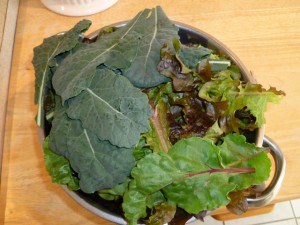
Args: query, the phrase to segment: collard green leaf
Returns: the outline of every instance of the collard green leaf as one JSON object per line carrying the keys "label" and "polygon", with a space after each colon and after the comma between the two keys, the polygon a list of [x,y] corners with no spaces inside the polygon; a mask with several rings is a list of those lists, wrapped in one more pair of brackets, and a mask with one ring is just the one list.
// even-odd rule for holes
{"label": "collard green leaf", "polygon": [[134,165],[134,159],[132,153],[132,149],[123,148],[119,148],[110,144],[108,141],[100,141],[97,137],[87,130],[82,128],[80,121],[74,121],[68,135],[67,143],[68,147],[69,159],[72,167],[78,174],[80,179],[79,182],[80,188],[87,193],[92,193],[100,189],[113,187],[120,183],[124,182],[129,174],[131,169]]}
{"label": "collard green leaf", "polygon": [[149,124],[148,119],[151,114],[151,110],[148,101],[147,95],[143,93],[139,89],[134,87],[125,77],[117,75],[109,69],[101,69],[98,74],[94,77],[90,86],[82,91],[82,93],[75,98],[73,98],[68,101],[69,107],[67,111],[68,116],[73,119],[77,119],[81,120],[84,128],[87,129],[97,135],[100,140],[107,140],[113,144],[121,147],[125,147],[129,148],[137,144],[140,138],[140,133],[146,132],[149,128]]}
{"label": "collard green leaf", "polygon": [[156,71],[156,66],[159,61],[159,51],[163,43],[178,36],[177,32],[178,28],[169,21],[159,6],[153,9],[146,9],[138,14],[136,17],[129,21],[127,25],[109,34],[100,36],[97,42],[91,44],[86,47],[79,50],[74,54],[67,58],[57,71],[53,78],[53,84],[57,94],[62,96],[63,103],[68,99],[78,95],[84,89],[90,86],[92,80],[96,73],[96,68],[102,64],[112,68],[117,68],[123,71],[125,76],[135,85],[139,87],[149,87],[154,86],[166,81],[167,79]]}
{"label": "collard green leaf", "polygon": [[104,188],[111,188],[125,181],[131,170],[134,165],[133,148],[120,148],[107,141],[102,141],[97,138],[97,136],[82,127],[82,123],[78,120],[71,119],[66,115],[67,106],[62,106],[60,99],[57,96],[57,101],[54,120],[53,119],[52,128],[50,134],[50,146],[56,153],[67,157],[74,171],[78,173],[80,189],[87,193],[92,193]]}
{"label": "collard green leaf", "polygon": [[178,29],[167,17],[161,8],[162,7],[157,7],[149,11],[147,18],[144,22],[142,36],[137,53],[135,56],[134,60],[129,68],[125,70],[125,75],[135,86],[140,87],[154,87],[169,80],[166,77],[159,74],[156,68],[158,63],[160,59],[160,50],[163,44],[167,43],[171,44],[174,38],[179,38],[178,33]]}
{"label": "collard green leaf", "polygon": [[[229,146],[223,145],[222,147],[214,145],[210,140],[196,137],[186,139],[179,141],[169,149],[169,153],[150,154],[146,156],[138,162],[136,167],[132,169],[131,175],[133,179],[130,183],[129,189],[125,193],[124,198],[123,209],[127,219],[130,224],[135,224],[138,218],[145,216],[146,210],[146,203],[141,203],[147,199],[149,195],[159,191],[163,192],[167,200],[175,204],[189,213],[196,214],[201,211],[213,209],[229,203],[228,193],[240,188],[245,188],[252,183],[260,182],[268,176],[268,169],[270,164],[266,163],[269,159],[263,152],[263,148],[258,149],[256,146],[246,144],[244,136],[236,135],[235,137],[241,145],[247,146],[247,151],[242,150],[236,157],[232,159],[228,156],[230,151]],[[138,196],[139,205],[133,204],[135,199],[130,196]],[[236,163],[236,158],[243,163]],[[225,159],[221,158],[223,150]],[[225,162],[227,167],[222,167]],[[247,182],[248,178],[252,182]],[[139,214],[141,217],[136,218]],[[264,164],[261,160],[265,160]]]}
{"label": "collard green leaf", "polygon": [[42,126],[43,114],[43,104],[46,92],[47,87],[51,81],[50,79],[51,73],[50,68],[55,67],[55,59],[58,55],[69,51],[78,45],[79,41],[79,35],[88,29],[91,23],[91,22],[87,20],[83,20],[75,25],[72,29],[68,31],[63,34],[57,35],[52,36],[45,39],[42,44],[34,48],[34,56],[32,62],[34,66],[36,79],[35,80],[35,103],[38,104],[37,123],[40,126]]}
{"label": "collard green leaf", "polygon": [[69,132],[72,121],[67,115],[66,112],[67,106],[62,106],[61,99],[58,95],[55,98],[56,106],[55,104],[54,118],[52,122],[52,127],[50,131],[49,140],[49,145],[50,149],[54,151],[56,153],[64,156],[68,158],[68,149],[67,144],[68,132]]}
{"label": "collard green leaf", "polygon": [[44,160],[46,168],[46,169],[52,178],[52,182],[58,184],[67,185],[70,190],[79,190],[79,182],[77,177],[73,175],[73,170],[71,169],[69,161],[63,156],[57,154],[52,151],[49,147],[49,138],[47,137],[44,141]]}

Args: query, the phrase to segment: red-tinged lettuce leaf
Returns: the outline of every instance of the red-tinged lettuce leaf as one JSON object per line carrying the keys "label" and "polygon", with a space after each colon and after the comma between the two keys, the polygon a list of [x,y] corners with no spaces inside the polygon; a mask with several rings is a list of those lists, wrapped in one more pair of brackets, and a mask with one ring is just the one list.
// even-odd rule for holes
{"label": "red-tinged lettuce leaf", "polygon": [[244,213],[248,210],[248,203],[247,198],[244,194],[244,191],[237,191],[229,193],[229,197],[231,200],[230,202],[226,207],[229,211],[237,215],[240,215]]}
{"label": "red-tinged lettuce leaf", "polygon": [[174,90],[174,91],[178,92],[189,91],[193,90],[198,82],[197,81],[196,77],[193,76],[193,72],[190,70],[185,70],[186,67],[181,62],[173,52],[173,51],[169,49],[169,46],[165,44],[161,50],[160,57],[160,61],[157,67],[158,71],[162,74],[172,79],[172,83]]}
{"label": "red-tinged lettuce leaf", "polygon": [[34,66],[35,74],[36,77],[35,82],[35,104],[38,104],[38,110],[36,119],[38,126],[43,127],[43,123],[44,115],[43,109],[44,103],[47,87],[51,81],[51,68],[55,67],[56,63],[55,58],[61,54],[69,51],[76,47],[79,43],[79,35],[87,30],[91,24],[91,22],[87,20],[83,20],[78,23],[70,30],[62,34],[52,36],[45,39],[42,44],[34,48],[34,56],[32,62]]}
{"label": "red-tinged lettuce leaf", "polygon": [[103,64],[110,68],[117,68],[123,71],[125,76],[137,87],[151,87],[167,81],[166,77],[158,73],[156,66],[159,61],[159,52],[164,42],[169,40],[171,42],[174,38],[178,38],[178,29],[166,16],[160,7],[152,9],[146,9],[141,12],[124,26],[109,34],[100,36],[96,42],[89,45],[66,58],[56,72],[53,78],[53,85],[58,95],[62,96],[63,105],[67,99],[77,96],[84,89],[89,87],[96,72],[97,67]]}
{"label": "red-tinged lettuce leaf", "polygon": [[219,73],[218,76],[207,82],[202,86],[199,92],[199,97],[211,102],[228,101],[228,107],[226,111],[220,119],[220,126],[225,133],[233,132],[240,132],[240,130],[253,130],[262,126],[265,122],[264,114],[267,108],[267,103],[279,103],[285,94],[281,91],[279,91],[272,87],[266,91],[260,84],[250,84],[252,83],[242,84],[236,77],[235,70],[227,70]]}
{"label": "red-tinged lettuce leaf", "polygon": [[211,81],[206,82],[201,88],[199,92],[199,97],[200,97],[208,101],[213,102],[228,101],[233,102],[235,99],[239,91],[240,80],[232,78],[231,73],[231,71],[227,70],[228,71],[223,71],[219,73],[217,77],[212,78]]}
{"label": "red-tinged lettuce leaf", "polygon": [[152,103],[152,116],[150,120],[150,130],[146,133],[144,135],[146,138],[147,145],[151,148],[153,152],[156,152],[163,151],[167,152],[170,147],[171,147],[171,143],[169,140],[169,122],[167,116],[168,105],[164,101],[163,99],[160,99],[155,106]]}
{"label": "red-tinged lettuce leaf", "polygon": [[[129,188],[124,195],[123,209],[127,220],[129,224],[136,224],[139,218],[145,218],[147,209],[146,201],[150,194],[162,191],[166,199],[191,214],[196,214],[201,211],[214,209],[228,204],[230,200],[228,194],[237,188],[247,188],[250,183],[254,183],[261,182],[261,177],[267,177],[269,173],[269,163],[264,163],[269,160],[262,147],[259,152],[254,145],[247,145],[248,151],[243,151],[235,158],[231,161],[229,157],[230,153],[224,154],[225,159],[222,158],[222,152],[231,152],[225,145],[221,147],[213,144],[210,140],[201,138],[194,137],[187,139],[181,140],[169,149],[168,153],[163,152],[150,154],[141,159],[132,170],[131,175],[133,179],[130,183]],[[238,142],[243,143],[246,139],[242,136],[237,136]],[[226,169],[221,165],[226,161]],[[229,163],[234,166],[228,167]],[[265,162],[261,163],[263,157]],[[236,163],[237,160],[243,163]],[[252,182],[247,182],[249,178]]]}
{"label": "red-tinged lettuce leaf", "polygon": [[93,79],[91,85],[87,88],[83,89],[81,94],[76,97],[69,100],[68,103],[69,107],[67,111],[68,116],[73,119],[78,119],[82,121],[83,128],[87,129],[96,135],[101,140],[107,140],[114,145],[121,147],[131,148],[139,142],[140,134],[148,131],[149,127],[149,123],[148,120],[151,115],[151,109],[148,103],[148,97],[139,89],[133,86],[127,78],[123,76],[117,75],[112,71],[107,69],[100,69],[99,71]]}
{"label": "red-tinged lettuce leaf", "polygon": [[53,183],[64,185],[67,185],[70,190],[80,190],[78,178],[74,175],[73,176],[74,172],[71,167],[69,162],[64,156],[56,154],[56,153],[52,151],[49,147],[49,138],[47,137],[44,141],[44,161],[46,168],[47,171],[51,177]]}
{"label": "red-tinged lettuce leaf", "polygon": [[177,208],[175,204],[171,204],[167,202],[164,202],[156,206],[155,207],[155,212],[149,218],[146,223],[150,225],[158,225],[165,224],[169,222],[173,219],[176,212],[176,208]]}
{"label": "red-tinged lettuce leaf", "polygon": [[[198,91],[188,92],[184,93],[177,99],[173,102],[170,103],[171,109],[169,114],[170,126],[170,139],[172,143],[174,143],[179,140],[183,138],[193,137],[191,136],[201,137],[205,136],[206,132],[213,126],[221,115],[227,110],[228,104],[226,101],[218,102],[209,102],[204,99],[198,98]],[[177,110],[173,109],[176,108],[181,107]]]}

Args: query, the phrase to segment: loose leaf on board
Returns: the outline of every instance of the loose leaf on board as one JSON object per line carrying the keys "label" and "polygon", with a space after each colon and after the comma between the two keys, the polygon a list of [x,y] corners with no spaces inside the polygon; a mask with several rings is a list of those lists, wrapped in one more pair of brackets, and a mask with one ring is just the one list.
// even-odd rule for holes
{"label": "loose leaf on board", "polygon": [[101,35],[97,41],[81,49],[66,59],[56,72],[53,78],[53,85],[58,95],[62,95],[63,105],[67,99],[78,95],[84,89],[90,86],[92,80],[96,73],[96,68],[103,64],[110,68],[117,68],[125,72],[125,76],[136,86],[141,87],[149,87],[154,86],[166,81],[168,79],[156,71],[156,65],[159,61],[159,51],[163,42],[170,40],[178,36],[177,32],[178,28],[170,22],[159,6],[153,9],[146,9],[141,12],[124,26],[109,34],[105,35]]}
{"label": "loose leaf on board", "polygon": [[55,66],[55,57],[61,54],[69,51],[78,45],[79,41],[79,35],[88,29],[91,23],[91,22],[87,20],[83,20],[78,23],[70,30],[64,33],[57,35],[52,36],[45,39],[42,44],[34,48],[34,56],[32,61],[34,66],[36,79],[35,80],[35,102],[38,106],[37,118],[36,118],[38,126],[42,126],[43,118],[43,106],[44,100],[46,93],[46,87],[49,85],[51,73],[50,68]]}
{"label": "loose leaf on board", "polygon": [[112,71],[107,69],[100,69],[96,76],[94,77],[90,86],[82,91],[82,93],[75,98],[73,98],[68,101],[69,107],[67,111],[68,116],[73,119],[80,119],[84,128],[89,130],[98,136],[99,140],[107,140],[113,144],[121,147],[125,147],[129,148],[137,144],[140,138],[140,134],[147,131],[149,128],[149,124],[148,119],[151,115],[151,109],[148,103],[148,99],[147,95],[141,92],[141,90],[135,87],[129,82],[127,78],[116,74]]}
{"label": "loose leaf on board", "polygon": [[[270,163],[261,164],[262,158],[267,161],[268,157],[264,152],[263,148],[258,149],[255,145],[247,145],[249,151],[242,151],[232,162],[230,159],[230,150],[225,145],[221,147],[214,145],[209,139],[193,137],[179,141],[169,149],[168,153],[151,154],[147,155],[137,163],[137,166],[132,169],[131,175],[133,179],[130,183],[128,191],[125,192],[124,198],[123,209],[128,220],[129,224],[136,224],[138,218],[143,218],[146,214],[146,202],[150,195],[158,191],[162,191],[167,200],[174,203],[179,207],[192,214],[200,213],[200,211],[213,209],[225,205],[229,202],[228,193],[238,188],[246,188],[248,184],[247,179],[254,183],[258,182],[262,182],[262,176],[265,180],[270,170]],[[236,138],[241,143],[245,142],[244,136],[238,135],[231,137],[229,135],[228,139]],[[224,150],[225,162],[221,157]],[[257,177],[256,170],[261,174]],[[221,166],[226,162],[226,167]],[[237,157],[240,163],[237,163]],[[228,166],[232,163],[232,167]],[[244,174],[249,176],[243,176]]]}

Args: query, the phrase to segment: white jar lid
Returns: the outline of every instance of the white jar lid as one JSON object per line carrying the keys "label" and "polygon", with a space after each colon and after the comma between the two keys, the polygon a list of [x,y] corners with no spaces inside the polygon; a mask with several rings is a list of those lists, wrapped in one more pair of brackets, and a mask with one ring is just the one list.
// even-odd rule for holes
{"label": "white jar lid", "polygon": [[115,4],[118,0],[41,0],[41,1],[48,9],[57,13],[60,14],[68,16],[85,16],[94,14],[102,11],[110,7]]}

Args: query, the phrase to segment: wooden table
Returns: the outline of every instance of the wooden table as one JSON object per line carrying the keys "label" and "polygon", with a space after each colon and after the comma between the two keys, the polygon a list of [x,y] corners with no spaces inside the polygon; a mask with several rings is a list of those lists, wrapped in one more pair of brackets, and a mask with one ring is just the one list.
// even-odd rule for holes
{"label": "wooden table", "polygon": [[[266,134],[277,142],[284,152],[287,163],[286,177],[280,192],[273,203],[282,201],[300,198],[300,181],[299,177],[300,165],[300,93],[299,89],[300,83],[300,2],[296,0],[291,1],[281,0],[275,1],[271,0],[235,1],[167,0],[163,1],[153,0],[144,1],[120,0],[113,7],[101,13],[84,17],[93,21],[91,32],[105,25],[120,21],[131,19],[139,11],[147,7],[161,5],[168,16],[173,20],[182,22],[204,30],[211,34],[224,43],[236,54],[253,73],[257,80],[266,87],[274,86],[285,91],[287,95],[280,105],[270,105],[266,117],[267,121]],[[58,32],[70,29],[81,18],[61,16],[48,10],[37,0],[20,1],[8,100],[3,156],[3,165],[1,179],[0,223],[9,224],[110,224],[112,224],[94,215],[75,203],[59,186],[52,184],[43,164],[43,156],[37,133],[37,128],[34,120],[37,108],[33,103],[34,87],[34,73],[32,64],[33,48],[41,43],[43,39]]]}

